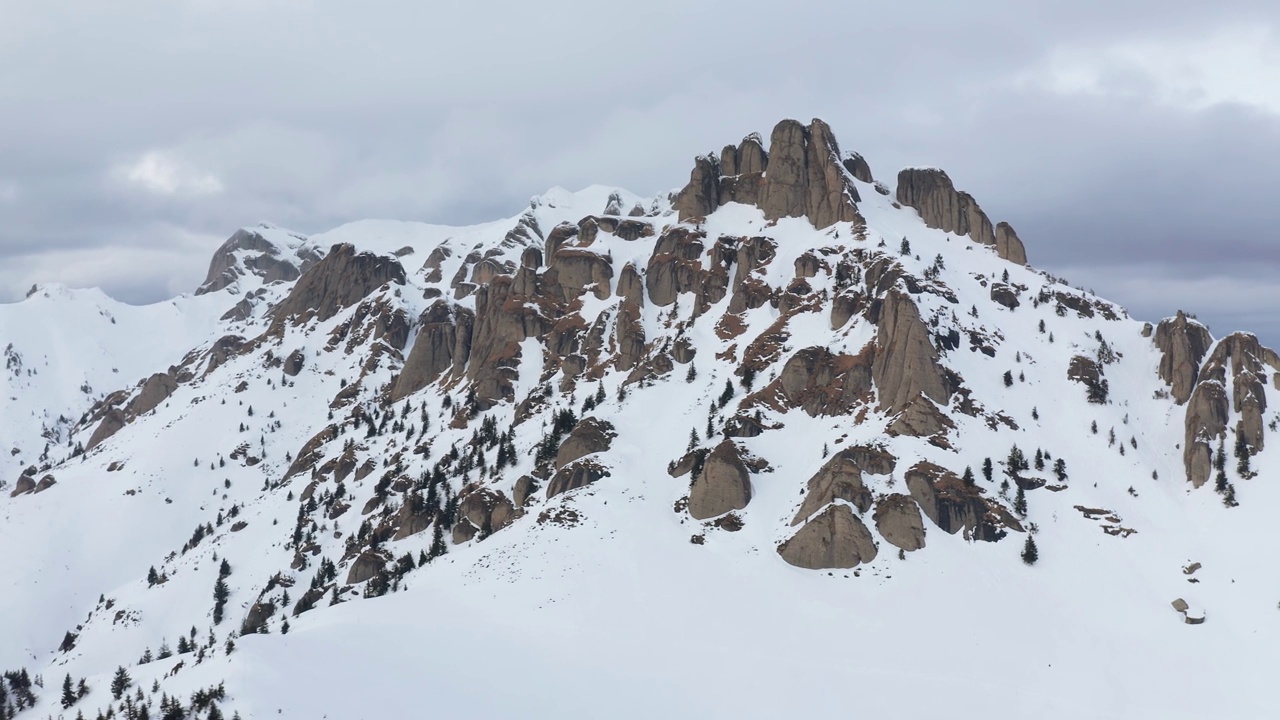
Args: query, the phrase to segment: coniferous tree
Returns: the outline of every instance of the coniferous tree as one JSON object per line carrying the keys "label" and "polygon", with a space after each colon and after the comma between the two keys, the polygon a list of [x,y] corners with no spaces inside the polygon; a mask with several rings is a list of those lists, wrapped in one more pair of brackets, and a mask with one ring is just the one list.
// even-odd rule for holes
{"label": "coniferous tree", "polygon": [[1024,490],[1020,484],[1015,495],[1014,507],[1015,513],[1021,517],[1025,518],[1027,513],[1027,504]]}
{"label": "coniferous tree", "polygon": [[1043,453],[1041,449],[1037,448],[1034,458],[1034,466],[1037,471],[1042,471],[1045,465]]}
{"label": "coniferous tree", "polygon": [[911,254],[911,247],[909,242],[907,238],[903,236],[900,246],[899,251],[900,255],[905,256]]}
{"label": "coniferous tree", "polygon": [[985,479],[988,481],[992,481],[993,469],[991,460],[989,457],[984,459],[982,467],[982,471]]}
{"label": "coniferous tree", "polygon": [[1054,472],[1059,482],[1063,482],[1067,481],[1066,463],[1061,457],[1054,461]]}
{"label": "coniferous tree", "polygon": [[123,666],[119,666],[113,677],[110,688],[114,700],[120,700],[122,695],[132,684],[132,680],[126,669]]}
{"label": "coniferous tree", "polygon": [[1021,557],[1024,563],[1028,565],[1034,565],[1038,559],[1038,549],[1032,536],[1028,534]]}
{"label": "coniferous tree", "polygon": [[693,383],[697,376],[696,366],[691,362],[687,371],[685,379],[686,383]]}
{"label": "coniferous tree", "polygon": [[69,673],[65,677],[62,688],[61,705],[63,709],[68,709],[74,705],[78,699],[75,693],[72,679]]}
{"label": "coniferous tree", "polygon": [[1006,370],[1003,376],[1003,381],[1005,386],[1010,388],[1013,384],[1013,377],[1011,371]]}
{"label": "coniferous tree", "polygon": [[962,479],[967,486],[971,486],[975,485],[976,480],[973,472],[970,466],[966,466]]}

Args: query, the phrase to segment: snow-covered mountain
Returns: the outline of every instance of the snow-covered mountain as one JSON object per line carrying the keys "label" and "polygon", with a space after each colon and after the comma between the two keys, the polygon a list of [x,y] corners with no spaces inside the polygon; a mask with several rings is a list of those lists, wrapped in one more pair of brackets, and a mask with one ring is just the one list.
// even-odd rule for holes
{"label": "snow-covered mountain", "polygon": [[891,189],[819,121],[789,122],[698,160],[684,189],[653,199],[606,187],[548,191],[513,218],[465,228],[371,219],[308,237],[270,226],[238,230],[216,254],[198,292],[144,308],[119,304],[98,292],[40,285],[22,303],[0,306],[0,346],[5,346],[0,478],[0,669],[7,669],[0,718],[17,717],[788,717],[821,713],[1037,717],[1271,717],[1266,677],[1280,659],[1280,577],[1270,567],[1280,454],[1266,444],[1279,419],[1280,358],[1243,332],[1218,339],[1183,312],[1153,324],[1029,265],[1022,241],[938,169],[904,169]]}

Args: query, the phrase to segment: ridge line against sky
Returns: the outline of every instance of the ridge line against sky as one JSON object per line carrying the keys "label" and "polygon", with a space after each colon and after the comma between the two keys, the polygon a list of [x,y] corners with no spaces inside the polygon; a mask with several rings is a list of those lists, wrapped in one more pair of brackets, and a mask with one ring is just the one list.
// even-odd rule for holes
{"label": "ridge line against sky", "polygon": [[1270,211],[1280,175],[1280,8],[1266,2],[1011,2],[822,3],[817,12],[789,12],[766,2],[656,2],[608,9],[582,0],[537,4],[492,1],[449,7],[385,0],[355,6],[311,0],[126,0],[112,4],[13,0],[0,9],[0,212],[0,301],[18,300],[35,281],[99,287],[127,302],[150,302],[196,288],[216,247],[238,227],[265,220],[313,234],[366,216],[467,224],[513,215],[534,195],[554,186],[616,185],[647,195],[683,186],[694,157],[789,117],[826,119],[844,148],[865,155],[877,179],[894,186],[898,168],[921,164],[941,167],[996,220],[1010,221],[1025,241],[1031,263],[1126,305],[1135,317],[1153,320],[1185,307],[1221,334],[1243,328],[1279,345],[1280,251]]}

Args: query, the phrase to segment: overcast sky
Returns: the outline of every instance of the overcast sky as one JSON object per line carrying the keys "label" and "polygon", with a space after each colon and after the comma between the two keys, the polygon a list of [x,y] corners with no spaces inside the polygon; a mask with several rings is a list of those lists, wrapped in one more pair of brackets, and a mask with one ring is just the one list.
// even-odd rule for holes
{"label": "overcast sky", "polygon": [[533,195],[555,186],[618,185],[646,195],[684,185],[694,156],[771,127],[782,117],[827,119],[844,149],[860,151],[890,186],[904,165],[940,165],[997,220],[1009,220],[1020,233],[1032,263],[1123,303],[1139,318],[1156,319],[1181,308],[1198,313],[1217,335],[1245,328],[1280,346],[1280,199],[1280,7],[1271,2],[1185,0],[842,2],[649,0],[643,3],[377,0],[3,0],[0,4],[0,301],[16,300],[36,281],[99,286],[127,302],[150,302],[194,289],[203,278],[210,254],[237,227],[265,220],[308,233],[369,216],[464,224],[517,214]]}

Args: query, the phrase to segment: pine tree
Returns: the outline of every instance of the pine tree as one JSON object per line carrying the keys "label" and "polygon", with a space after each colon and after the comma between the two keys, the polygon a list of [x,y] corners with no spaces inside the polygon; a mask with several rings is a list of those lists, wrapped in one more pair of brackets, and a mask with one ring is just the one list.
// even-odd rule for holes
{"label": "pine tree", "polygon": [[722,408],[727,405],[730,400],[734,397],[734,388],[731,380],[726,380],[726,385],[718,399],[718,405]]}
{"label": "pine tree", "polygon": [[1013,377],[1011,371],[1006,370],[1003,376],[1003,381],[1005,386],[1010,388],[1013,384]]}
{"label": "pine tree", "polygon": [[690,363],[685,379],[686,383],[693,383],[697,376],[696,366],[692,363]]}
{"label": "pine tree", "polygon": [[1027,504],[1024,490],[1020,484],[1015,495],[1014,508],[1016,514],[1020,517],[1025,518],[1027,513]]}
{"label": "pine tree", "polygon": [[1037,471],[1042,471],[1045,465],[1043,453],[1041,449],[1037,448],[1034,458],[1034,466]]}
{"label": "pine tree", "polygon": [[971,486],[975,485],[976,480],[973,472],[970,466],[966,466],[962,479],[967,486]]}
{"label": "pine tree", "polygon": [[123,666],[119,666],[113,677],[110,688],[114,700],[120,700],[122,695],[132,684],[132,680],[126,669]]}
{"label": "pine tree", "polygon": [[1028,534],[1021,557],[1024,563],[1028,565],[1034,565],[1038,559],[1038,549],[1032,536]]}
{"label": "pine tree", "polygon": [[77,697],[75,693],[72,679],[70,674],[66,674],[62,688],[61,703],[62,709],[68,709],[76,703]]}
{"label": "pine tree", "polygon": [[1065,482],[1067,478],[1066,466],[1065,462],[1061,457],[1054,461],[1054,472],[1059,482]]}
{"label": "pine tree", "polygon": [[697,432],[697,428],[692,428],[691,431],[687,450],[691,451],[700,443],[700,439]]}
{"label": "pine tree", "polygon": [[982,470],[984,477],[988,482],[992,480],[993,470],[991,459],[989,457],[984,459],[982,467]]}
{"label": "pine tree", "polygon": [[901,256],[906,256],[911,254],[911,247],[909,242],[907,238],[903,237],[900,245],[899,252]]}

